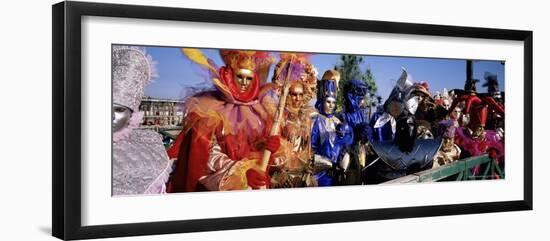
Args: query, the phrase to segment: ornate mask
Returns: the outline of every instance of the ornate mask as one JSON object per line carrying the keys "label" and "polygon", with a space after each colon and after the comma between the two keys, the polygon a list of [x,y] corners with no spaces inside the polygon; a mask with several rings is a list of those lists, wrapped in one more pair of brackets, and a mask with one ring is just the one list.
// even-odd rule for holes
{"label": "ornate mask", "polygon": [[254,80],[254,73],[252,70],[248,69],[238,69],[238,70],[234,72],[234,80],[238,88],[239,92],[243,93],[247,92],[251,84]]}
{"label": "ornate mask", "polygon": [[333,114],[336,106],[337,82],[332,79],[322,79],[320,82],[317,97],[317,102],[315,106],[321,113],[321,114],[329,116]]}
{"label": "ornate mask", "polygon": [[128,126],[130,118],[131,118],[132,112],[130,109],[124,106],[114,103],[112,107],[112,128],[113,132],[116,132],[123,129]]}
{"label": "ornate mask", "polygon": [[293,83],[290,87],[288,96],[287,105],[290,109],[295,110],[301,109],[304,105],[304,89],[302,85],[302,84],[297,83]]}
{"label": "ornate mask", "polygon": [[333,114],[334,111],[336,106],[336,99],[332,97],[329,97],[325,99],[323,103],[323,110],[324,114],[329,115]]}
{"label": "ornate mask", "polygon": [[450,114],[450,118],[454,120],[458,120],[460,117],[461,113],[461,109],[459,107],[455,107]]}

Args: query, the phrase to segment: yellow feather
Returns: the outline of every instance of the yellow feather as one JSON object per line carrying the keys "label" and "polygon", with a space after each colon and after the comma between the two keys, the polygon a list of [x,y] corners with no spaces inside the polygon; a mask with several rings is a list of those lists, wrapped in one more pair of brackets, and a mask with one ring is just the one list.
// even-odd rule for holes
{"label": "yellow feather", "polygon": [[217,70],[212,66],[208,63],[208,60],[199,49],[191,48],[182,48],[182,51],[184,55],[192,61],[198,64],[207,68],[214,73],[217,74]]}

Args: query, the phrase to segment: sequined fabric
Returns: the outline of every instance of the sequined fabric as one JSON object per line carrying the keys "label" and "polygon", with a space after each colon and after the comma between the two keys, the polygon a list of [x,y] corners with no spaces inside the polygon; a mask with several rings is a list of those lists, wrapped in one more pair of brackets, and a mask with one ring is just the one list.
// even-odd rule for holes
{"label": "sequined fabric", "polygon": [[112,173],[113,177],[112,184],[112,195],[119,195],[150,194],[165,193],[167,188],[165,184],[168,180],[172,168],[172,161],[169,160],[159,134],[149,130],[134,129],[130,133],[128,137],[113,143],[113,150]]}
{"label": "sequined fabric", "polygon": [[144,92],[144,88],[151,80],[154,74],[153,62],[150,56],[147,55],[144,48],[114,45],[112,49],[112,66],[113,102],[127,107],[134,111],[138,110]]}

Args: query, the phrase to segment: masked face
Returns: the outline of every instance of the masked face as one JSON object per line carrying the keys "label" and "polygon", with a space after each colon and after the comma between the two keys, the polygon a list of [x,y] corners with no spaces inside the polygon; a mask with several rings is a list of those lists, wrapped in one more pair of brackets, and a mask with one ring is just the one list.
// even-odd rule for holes
{"label": "masked face", "polygon": [[417,97],[418,103],[424,103],[427,99],[426,93],[425,95],[423,92],[417,91],[413,94]]}
{"label": "masked face", "polygon": [[461,111],[461,109],[457,107],[450,113],[451,120],[452,119],[456,120],[460,117]]}
{"label": "masked face", "polygon": [[391,101],[388,107],[388,111],[390,115],[391,115],[395,118],[397,118],[402,112],[403,111],[402,106],[399,102],[395,101]]}
{"label": "masked face", "polygon": [[252,70],[246,69],[238,69],[234,74],[234,80],[241,93],[247,92],[254,78],[254,74]]}
{"label": "masked face", "polygon": [[289,92],[289,101],[288,106],[292,108],[293,109],[299,109],[303,107],[304,93],[303,86],[300,84],[295,84],[290,87]]}
{"label": "masked face", "polygon": [[131,117],[132,112],[129,108],[117,104],[113,104],[112,109],[112,126],[113,132],[116,132],[128,126],[128,123]]}
{"label": "masked face", "polygon": [[449,99],[444,99],[443,101],[443,105],[445,109],[449,109],[450,108],[452,103],[451,102]]}
{"label": "masked face", "polygon": [[348,94],[348,98],[351,103],[352,107],[353,105],[353,110],[355,110],[358,108],[365,107],[366,105],[365,94],[366,96],[366,88],[365,88],[361,86],[358,86],[352,91],[353,92]]}
{"label": "masked face", "polygon": [[328,99],[327,97],[323,103],[323,106],[325,114],[332,114],[335,108],[336,102],[335,98],[329,97]]}

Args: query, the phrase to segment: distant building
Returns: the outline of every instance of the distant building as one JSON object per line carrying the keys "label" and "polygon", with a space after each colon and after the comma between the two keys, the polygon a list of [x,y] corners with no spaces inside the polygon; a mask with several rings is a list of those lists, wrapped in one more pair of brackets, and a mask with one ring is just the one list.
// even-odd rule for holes
{"label": "distant building", "polygon": [[139,109],[144,112],[144,121],[141,126],[146,128],[163,129],[173,129],[181,126],[184,114],[181,105],[184,102],[179,100],[163,99],[157,99],[149,97],[144,97],[141,102]]}

